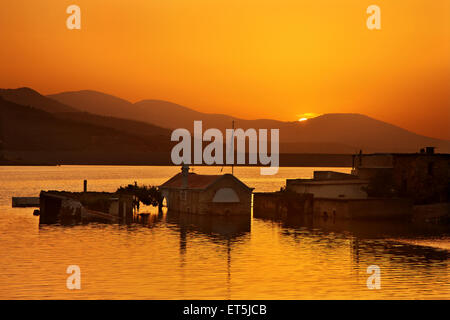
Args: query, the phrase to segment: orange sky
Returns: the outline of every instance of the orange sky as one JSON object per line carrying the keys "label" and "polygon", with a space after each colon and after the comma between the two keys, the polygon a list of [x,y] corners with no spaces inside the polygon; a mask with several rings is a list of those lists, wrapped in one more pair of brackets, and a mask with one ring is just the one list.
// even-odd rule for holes
{"label": "orange sky", "polygon": [[[304,113],[357,112],[399,125],[414,132],[450,140],[450,0],[341,0],[126,0],[3,0],[0,5],[0,88],[28,86],[46,94],[70,90],[93,89],[116,95],[132,101],[148,98],[163,99],[189,106],[200,111],[230,114],[245,118],[267,117],[284,120],[295,120]],[[66,29],[66,8],[71,4],[80,5],[82,13],[82,30]],[[366,8],[372,4],[380,5],[382,30],[369,31],[366,26]]]}

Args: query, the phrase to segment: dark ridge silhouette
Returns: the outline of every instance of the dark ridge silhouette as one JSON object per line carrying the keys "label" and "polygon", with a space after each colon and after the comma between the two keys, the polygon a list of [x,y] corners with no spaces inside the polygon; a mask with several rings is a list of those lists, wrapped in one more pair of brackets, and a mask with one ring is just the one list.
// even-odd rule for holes
{"label": "dark ridge silhouette", "polygon": [[351,146],[358,150],[362,149],[365,152],[418,152],[419,149],[425,146],[435,146],[438,152],[446,153],[450,151],[450,141],[443,140],[422,136],[398,127],[394,125],[359,114],[327,114],[301,122],[288,123],[283,128],[283,134],[292,142],[294,141],[306,143],[339,143]]}
{"label": "dark ridge silhouette", "polygon": [[98,92],[92,91],[78,91],[50,95],[51,98],[80,110],[93,113],[143,121],[167,128],[185,128],[192,129],[194,120],[202,120],[204,129],[211,128],[218,128],[222,130],[231,127],[231,121],[235,119],[237,128],[265,128],[269,129],[276,128],[280,129],[280,138],[281,148],[290,152],[299,153],[354,153],[362,149],[365,152],[416,152],[424,146],[435,146],[437,152],[446,153],[450,152],[450,141],[422,136],[388,123],[360,114],[345,114],[341,113],[327,114],[301,122],[296,121],[288,122],[267,119],[251,120],[245,120],[226,115],[202,113],[174,103],[158,100],[144,100],[134,104],[122,99]]}
{"label": "dark ridge silhouette", "polygon": [[85,112],[71,112],[69,113],[58,113],[54,116],[65,120],[70,120],[83,123],[110,128],[129,134],[131,134],[140,137],[153,138],[157,138],[163,141],[170,141],[171,130],[163,128],[144,122],[119,118],[106,116],[97,115]]}
{"label": "dark ridge silhouette", "polygon": [[[71,106],[79,110],[92,113],[129,119],[144,121],[155,124],[162,127],[173,129],[191,127],[194,120],[202,120],[207,126],[222,129],[229,128],[233,119],[240,122],[245,121],[250,121],[253,123],[254,120],[244,120],[227,115],[202,113],[174,103],[160,100],[146,100],[138,102],[134,104],[125,100],[106,94],[94,91],[86,90],[81,91],[67,92],[47,96],[50,98]],[[269,125],[276,126],[284,123],[280,121],[272,120],[258,120],[261,125]]]}
{"label": "dark ridge silhouette", "polygon": [[50,98],[43,96],[37,92],[29,88],[20,88],[18,89],[0,89],[0,96],[5,100],[16,103],[20,105],[33,107],[33,108],[48,112],[61,119],[70,120],[114,129],[142,137],[147,137],[160,136],[161,139],[170,140],[170,130],[153,125],[145,122],[135,121],[96,114],[92,114],[87,112],[82,112],[75,108],[66,105]]}
{"label": "dark ridge silhouette", "polygon": [[[5,100],[0,96],[0,165],[97,164],[124,165],[171,165],[170,156],[170,151],[173,144],[169,141],[168,130],[149,125],[141,122],[94,115],[80,112],[72,113],[50,113],[28,106],[22,106]],[[351,156],[347,155],[313,154],[302,155],[298,154],[280,154],[281,166],[351,166]],[[121,130],[112,129],[119,126]],[[285,150],[282,144],[281,151]]]}
{"label": "dark ridge silhouette", "polygon": [[[67,92],[53,95],[48,95],[47,97],[59,102],[73,107],[80,111],[87,112],[100,115],[116,117],[135,120],[143,120],[139,111],[134,107],[132,103],[117,97],[90,90],[85,90],[81,91]],[[153,122],[145,119],[146,122]],[[80,107],[74,107],[75,105]]]}
{"label": "dark ridge silhouette", "polygon": [[50,99],[42,95],[36,91],[32,89],[24,87],[25,88],[11,89],[0,89],[0,96],[5,100],[13,102],[19,104],[19,105],[32,106],[35,108],[40,109],[44,111],[52,113],[61,112],[77,112],[76,108],[69,106],[57,101]]}
{"label": "dark ridge silhouette", "polygon": [[63,119],[59,114],[52,114],[32,107],[20,105],[0,98],[0,137],[2,158],[14,162],[38,163],[89,164],[125,164],[129,163],[138,164],[167,163],[170,144],[159,136],[148,135],[144,137],[72,119]]}
{"label": "dark ridge silhouette", "polygon": [[300,153],[319,154],[324,152],[334,154],[354,154],[360,151],[356,148],[348,145],[337,143],[322,143],[295,142],[291,143],[280,143],[280,153],[291,154]]}

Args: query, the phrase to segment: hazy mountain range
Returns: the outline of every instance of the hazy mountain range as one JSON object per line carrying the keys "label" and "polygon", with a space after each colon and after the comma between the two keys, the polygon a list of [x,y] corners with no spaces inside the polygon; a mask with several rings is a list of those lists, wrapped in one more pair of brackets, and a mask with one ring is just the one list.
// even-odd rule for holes
{"label": "hazy mountain range", "polygon": [[[268,119],[244,120],[227,115],[202,113],[177,104],[158,100],[144,100],[133,104],[125,100],[109,95],[93,91],[76,91],[47,96],[53,99],[73,108],[91,113],[143,121],[167,128],[191,128],[194,120],[202,120],[205,127],[209,127],[223,129],[231,127],[231,122],[235,119],[235,126],[242,128],[280,128],[280,143],[292,145],[294,149],[290,151],[321,153],[352,153],[361,149],[367,152],[416,152],[425,145],[436,146],[442,152],[450,152],[450,141],[441,140],[422,136],[393,125],[359,114],[327,114],[302,122],[286,122]],[[293,145],[297,145],[297,151]]]}
{"label": "hazy mountain range", "polygon": [[327,114],[301,122],[288,122],[266,119],[246,120],[233,117],[229,115],[202,113],[189,108],[166,101],[154,100],[145,100],[134,103],[106,94],[94,91],[67,92],[45,96],[30,88],[18,89],[0,89],[0,146],[3,158],[29,159],[53,162],[58,161],[65,163],[125,163],[163,163],[168,160],[171,146],[170,135],[173,128],[192,128],[194,120],[202,120],[204,128],[230,128],[234,119],[236,128],[276,128],[280,129],[280,149],[282,153],[352,154],[361,150],[365,152],[416,152],[424,146],[436,146],[437,152],[450,153],[450,141],[436,139],[422,136],[393,125],[359,114]]}

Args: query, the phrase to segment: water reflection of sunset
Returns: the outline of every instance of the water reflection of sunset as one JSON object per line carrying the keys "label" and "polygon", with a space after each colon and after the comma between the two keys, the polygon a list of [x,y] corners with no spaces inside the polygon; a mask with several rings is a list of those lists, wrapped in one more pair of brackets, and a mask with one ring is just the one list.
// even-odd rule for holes
{"label": "water reflection of sunset", "polygon": [[[191,216],[183,219],[167,214],[154,214],[147,220],[132,225],[96,224],[65,226],[55,225],[39,226],[39,218],[33,216],[31,208],[13,209],[10,203],[10,190],[14,190],[14,195],[34,195],[43,187],[80,191],[82,179],[89,179],[92,190],[111,190],[135,180],[147,184],[158,184],[177,171],[176,167],[63,166],[59,167],[0,167],[1,174],[5,179],[0,192],[0,244],[3,251],[9,254],[0,255],[0,299],[249,299],[406,299],[448,298],[448,268],[447,251],[399,243],[394,240],[380,238],[380,232],[403,237],[403,241],[414,241],[414,236],[403,223],[384,225],[372,221],[353,225],[346,221],[336,222],[331,219],[322,222],[280,221],[252,219],[251,226],[246,223],[229,228],[220,221],[216,224]],[[273,191],[279,189],[286,177],[296,176],[307,178],[311,176],[313,168],[281,168],[278,176],[260,176],[257,168],[240,168],[234,171],[245,182],[255,186],[257,191]],[[67,290],[65,267],[70,264],[79,264],[82,274],[82,291]],[[366,286],[366,268],[374,263],[382,268],[382,290],[368,290]],[[217,173],[220,167],[198,168],[201,173]],[[327,168],[347,172],[346,168]]]}

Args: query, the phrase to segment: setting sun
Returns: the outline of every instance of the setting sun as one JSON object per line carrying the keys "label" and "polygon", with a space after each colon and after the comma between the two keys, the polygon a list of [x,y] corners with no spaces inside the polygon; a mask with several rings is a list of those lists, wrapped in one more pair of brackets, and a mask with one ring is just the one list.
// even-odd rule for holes
{"label": "setting sun", "polygon": [[314,113],[305,113],[301,115],[300,116],[298,120],[300,122],[305,121],[309,119],[314,118],[318,116],[320,116],[320,114]]}

